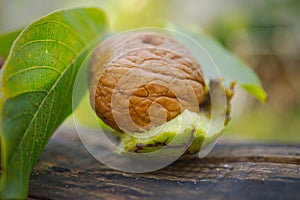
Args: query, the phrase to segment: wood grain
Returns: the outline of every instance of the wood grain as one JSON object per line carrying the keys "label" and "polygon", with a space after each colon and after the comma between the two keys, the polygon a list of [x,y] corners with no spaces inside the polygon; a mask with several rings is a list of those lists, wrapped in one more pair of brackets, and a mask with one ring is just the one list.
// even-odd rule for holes
{"label": "wood grain", "polygon": [[85,149],[78,139],[70,139],[63,137],[54,137],[48,144],[35,167],[31,177],[29,199],[143,199],[265,199],[299,199],[300,195],[300,145],[243,144],[229,143],[224,142],[216,146],[207,158],[188,157],[178,161],[165,168],[155,172],[140,174],[127,173],[114,170],[102,164],[92,157]]}

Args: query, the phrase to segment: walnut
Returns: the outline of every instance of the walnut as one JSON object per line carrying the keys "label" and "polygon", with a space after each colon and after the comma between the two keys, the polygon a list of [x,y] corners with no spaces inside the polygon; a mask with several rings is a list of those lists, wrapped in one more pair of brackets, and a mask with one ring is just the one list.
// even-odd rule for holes
{"label": "walnut", "polygon": [[203,101],[205,93],[205,84],[200,66],[184,46],[168,36],[160,33],[146,32],[130,33],[112,38],[103,42],[97,47],[93,53],[90,61],[89,72],[90,85],[91,89],[90,96],[93,107],[96,113],[106,124],[119,131],[126,131],[143,132],[151,129],[173,119],[185,110],[195,112],[199,112],[199,106]]}

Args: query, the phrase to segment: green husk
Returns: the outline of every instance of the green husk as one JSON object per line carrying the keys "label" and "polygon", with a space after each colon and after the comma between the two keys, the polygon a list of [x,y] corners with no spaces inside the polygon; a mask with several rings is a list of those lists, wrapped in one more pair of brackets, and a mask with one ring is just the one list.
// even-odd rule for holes
{"label": "green husk", "polygon": [[[116,152],[120,154],[129,152],[140,153],[144,153],[144,154],[161,150],[160,157],[174,155],[191,154],[198,153],[202,148],[216,140],[222,132],[228,122],[230,111],[229,101],[233,95],[234,82],[229,88],[223,88],[222,81],[214,80],[210,82],[209,90],[207,87],[206,95],[206,99],[200,106],[200,112],[197,113],[186,110],[175,118],[165,124],[155,127],[148,131],[143,133],[137,133],[127,132],[118,134],[120,143]],[[221,101],[213,105],[217,107],[212,111],[212,102],[210,98],[222,98],[223,96],[227,99],[223,102]],[[222,129],[215,128],[210,127],[215,125],[211,121],[218,120],[223,118],[223,121],[219,121],[220,125],[222,125]],[[212,114],[213,113],[219,113],[214,120]]]}
{"label": "green husk", "polygon": [[202,145],[208,129],[209,120],[206,116],[185,110],[183,113],[172,120],[160,126],[156,127],[145,133],[128,133],[122,134],[119,147],[127,152],[146,153],[152,152],[160,149],[166,146],[171,145],[167,148],[185,147],[189,153],[193,153],[199,151]]}

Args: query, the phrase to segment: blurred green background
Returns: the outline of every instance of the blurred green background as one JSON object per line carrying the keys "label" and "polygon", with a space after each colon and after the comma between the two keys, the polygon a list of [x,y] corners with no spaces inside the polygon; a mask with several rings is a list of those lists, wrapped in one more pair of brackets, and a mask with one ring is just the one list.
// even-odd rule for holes
{"label": "blurred green background", "polygon": [[263,105],[258,102],[239,88],[236,88],[236,94],[233,100],[233,107],[232,120],[223,136],[224,140],[234,140],[244,142],[273,142],[300,143],[300,22],[300,0],[255,0],[251,1],[243,0],[229,0],[225,1],[217,0],[206,1],[202,0],[87,0],[23,0],[0,0],[0,33],[2,33],[20,28],[40,17],[54,10],[71,7],[82,6],[96,6],[104,8],[109,16],[110,24],[112,29],[118,31],[141,27],[157,26],[167,21],[184,26],[202,28],[217,39],[225,46],[247,62],[258,74],[269,96],[268,102]]}

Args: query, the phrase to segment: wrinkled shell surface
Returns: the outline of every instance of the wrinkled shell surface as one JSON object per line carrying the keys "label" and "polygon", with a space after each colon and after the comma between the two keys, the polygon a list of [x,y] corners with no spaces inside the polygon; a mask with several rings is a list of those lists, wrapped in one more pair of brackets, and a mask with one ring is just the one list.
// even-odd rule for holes
{"label": "wrinkled shell surface", "polygon": [[91,91],[90,95],[92,104],[97,115],[108,125],[117,130],[142,132],[171,120],[181,113],[186,109],[195,112],[199,112],[199,104],[203,101],[204,95],[204,82],[199,64],[195,61],[185,47],[180,44],[168,36],[158,33],[145,32],[141,33],[131,33],[115,37],[111,39],[107,40],[97,47],[93,54],[90,62],[89,75],[91,86]]}

